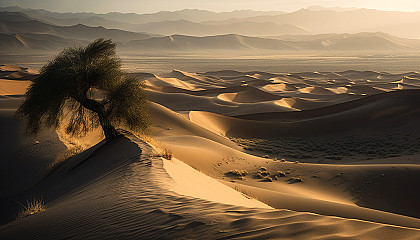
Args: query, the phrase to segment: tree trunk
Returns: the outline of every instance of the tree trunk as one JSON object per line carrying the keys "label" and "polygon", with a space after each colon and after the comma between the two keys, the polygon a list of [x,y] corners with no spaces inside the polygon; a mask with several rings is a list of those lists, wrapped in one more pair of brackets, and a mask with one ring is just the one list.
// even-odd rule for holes
{"label": "tree trunk", "polygon": [[103,113],[98,113],[99,118],[105,137],[106,141],[109,142],[114,139],[118,136],[118,133],[114,126],[110,123],[107,118],[103,116]]}
{"label": "tree trunk", "polygon": [[109,142],[114,139],[118,136],[118,132],[105,115],[104,105],[97,101],[90,99],[86,97],[74,97],[74,99],[81,103],[83,107],[97,113],[99,118],[100,124],[103,130],[105,137],[106,141]]}

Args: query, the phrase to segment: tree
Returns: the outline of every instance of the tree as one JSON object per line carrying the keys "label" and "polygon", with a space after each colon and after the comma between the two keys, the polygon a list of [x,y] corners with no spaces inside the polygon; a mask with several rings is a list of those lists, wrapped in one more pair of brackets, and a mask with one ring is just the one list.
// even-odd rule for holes
{"label": "tree", "polygon": [[73,135],[83,135],[94,128],[101,126],[107,142],[113,139],[118,135],[116,127],[122,125],[134,131],[141,131],[147,129],[149,122],[146,96],[142,82],[134,77],[130,77],[121,70],[121,61],[116,55],[116,45],[110,40],[101,39],[96,40],[84,47],[78,47],[65,49],[53,60],[42,67],[40,74],[29,87],[26,93],[26,99],[17,112],[17,117],[26,122],[26,129],[28,134],[37,134],[42,127],[52,127],[56,128],[63,124],[64,117],[69,120],[66,124],[66,133]]}

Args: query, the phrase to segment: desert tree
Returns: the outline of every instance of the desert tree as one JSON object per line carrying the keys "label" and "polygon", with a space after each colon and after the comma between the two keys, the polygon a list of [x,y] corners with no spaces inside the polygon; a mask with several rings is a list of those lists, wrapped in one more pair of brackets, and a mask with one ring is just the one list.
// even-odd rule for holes
{"label": "desert tree", "polygon": [[35,79],[26,92],[26,99],[17,111],[17,117],[26,123],[26,130],[28,134],[37,134],[43,126],[56,128],[64,124],[67,134],[82,136],[92,129],[102,126],[106,141],[114,139],[118,134],[116,127],[123,126],[138,132],[147,129],[149,121],[146,96],[142,82],[137,78],[129,76],[121,70],[121,61],[116,55],[116,45],[110,40],[96,39],[85,47],[77,47],[65,49],[43,67],[40,71],[40,75]]}

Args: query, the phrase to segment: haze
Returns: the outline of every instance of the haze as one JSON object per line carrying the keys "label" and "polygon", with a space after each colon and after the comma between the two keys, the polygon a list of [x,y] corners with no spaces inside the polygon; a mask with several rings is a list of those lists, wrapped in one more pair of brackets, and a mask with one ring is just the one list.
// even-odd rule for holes
{"label": "haze", "polygon": [[[119,0],[0,0],[0,240],[31,239],[267,239],[379,239],[420,240],[420,121],[420,0]],[[25,128],[29,134],[39,129],[38,135],[25,135]]]}
{"label": "haze", "polygon": [[343,0],[327,0],[323,1],[311,0],[263,0],[259,1],[251,0],[215,0],[211,1],[197,0],[193,1],[189,0],[169,1],[171,0],[126,0],[118,1],[106,0],[102,1],[92,0],[76,0],[72,1],[58,0],[41,0],[37,1],[27,0],[3,0],[0,6],[18,6],[28,8],[40,8],[52,11],[67,12],[95,12],[99,13],[112,12],[126,12],[147,13],[166,10],[195,9],[201,9],[220,12],[242,9],[247,9],[267,11],[267,10],[286,11],[293,11],[313,5],[320,5],[328,7],[348,7],[367,8],[394,11],[420,11],[420,1],[412,0],[402,0],[398,1],[392,0],[357,0],[353,1]]}

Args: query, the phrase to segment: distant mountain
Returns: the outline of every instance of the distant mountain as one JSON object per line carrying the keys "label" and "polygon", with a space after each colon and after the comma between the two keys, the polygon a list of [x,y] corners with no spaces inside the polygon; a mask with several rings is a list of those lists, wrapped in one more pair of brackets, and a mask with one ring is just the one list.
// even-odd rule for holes
{"label": "distant mountain", "polygon": [[222,12],[218,13],[204,10],[192,9],[183,9],[185,10],[173,11],[163,11],[155,13],[146,14],[120,13],[110,13],[98,15],[106,19],[116,21],[132,23],[136,24],[152,22],[167,21],[186,20],[196,22],[207,21],[211,21],[226,20],[231,18],[235,18],[239,19],[244,18],[267,15],[272,16],[283,14],[286,12],[276,11],[269,11],[271,12],[264,11],[242,10],[238,10],[230,12]]}
{"label": "distant mountain", "polygon": [[74,25],[80,23],[84,23],[88,25],[88,22],[95,23],[95,19],[104,19],[104,24],[95,26],[99,26],[110,27],[106,24],[113,24],[117,23],[124,24],[140,24],[152,22],[186,20],[194,22],[209,21],[220,21],[234,18],[238,19],[259,16],[271,16],[285,14],[285,12],[277,11],[264,11],[242,10],[238,10],[230,12],[222,12],[218,13],[204,10],[192,9],[187,9],[176,11],[162,11],[155,13],[146,14],[122,13],[113,12],[104,14],[88,13],[60,13],[52,12],[40,9],[26,9],[14,6],[16,7],[0,7],[0,12],[4,11],[13,12],[21,12],[31,17],[61,25]]}
{"label": "distant mountain", "polygon": [[343,7],[326,7],[318,5],[314,5],[306,8],[307,9],[313,11],[318,11],[327,10],[339,12],[352,11],[354,11],[359,9],[361,8],[347,7],[349,8]]}
{"label": "distant mountain", "polygon": [[293,50],[294,48],[286,44],[282,41],[273,39],[266,39],[262,38],[241,36],[241,35],[230,34],[228,35],[222,35],[202,37],[197,37],[178,35],[154,38],[143,40],[136,40],[128,43],[123,47],[135,50],[164,50],[187,51],[210,49],[217,50],[223,49],[228,50],[266,49],[270,49]]}
{"label": "distant mountain", "polygon": [[420,12],[406,12],[384,11],[369,9],[359,9],[351,11],[346,11],[340,12],[329,10],[314,11],[306,9],[302,9],[292,13],[273,16],[260,16],[242,19],[241,20],[235,19],[219,22],[213,22],[210,24],[224,24],[241,21],[262,22],[270,22],[280,24],[290,24],[304,28],[313,33],[321,34],[322,33],[347,33],[370,32],[386,32],[399,37],[414,38],[420,38],[420,31],[417,30],[420,25]]}
{"label": "distant mountain", "polygon": [[166,35],[172,35],[176,34],[185,35],[204,36],[213,35],[236,34],[251,36],[283,35],[290,34],[290,35],[301,34],[308,34],[309,32],[302,28],[288,24],[279,25],[274,23],[239,22],[223,25],[207,25],[184,20],[180,20],[176,21],[153,22],[145,24],[137,25],[136,30],[138,31]]}
{"label": "distant mountain", "polygon": [[115,29],[107,29],[103,27],[91,27],[80,24],[69,26],[58,26],[35,20],[21,13],[0,12],[0,33],[11,34],[21,34],[25,33],[44,34],[54,35],[58,37],[69,39],[92,40],[101,37],[110,38],[116,41],[128,41],[136,39],[144,39],[152,37],[147,34],[131,32]]}
{"label": "distant mountain", "polygon": [[0,21],[14,22],[25,21],[35,20],[34,18],[30,17],[23,13],[19,12],[0,12]]}
{"label": "distant mountain", "polygon": [[[23,13],[30,17],[42,22],[54,25],[70,26],[80,24],[91,26],[99,26],[137,32],[151,29],[146,24],[153,25],[159,23],[165,23],[169,25],[162,27],[162,31],[154,30],[155,33],[166,34],[204,35],[233,33],[257,36],[264,36],[267,30],[261,30],[262,34],[254,34],[250,31],[246,32],[243,30],[235,32],[228,32],[220,30],[219,32],[213,30],[206,33],[197,34],[192,31],[183,30],[178,27],[178,31],[169,31],[170,25],[180,21],[186,21],[209,26],[223,26],[227,29],[233,24],[249,25],[251,30],[257,28],[257,24],[263,27],[265,23],[280,26],[287,24],[307,31],[313,34],[335,33],[386,32],[399,37],[412,38],[420,38],[420,32],[418,28],[420,24],[420,12],[409,12],[383,11],[371,9],[363,9],[332,7],[312,6],[308,8],[289,13],[274,11],[258,11],[246,10],[216,13],[209,11],[193,9],[188,9],[177,11],[163,11],[155,13],[146,14],[124,13],[108,13],[104,14],[88,13],[59,13],[42,10],[26,9],[15,7],[0,7],[0,11],[14,11]],[[289,34],[305,34],[293,32]],[[281,35],[279,33],[269,35]]]}
{"label": "distant mountain", "polygon": [[[70,26],[79,25],[104,27],[136,32],[148,32],[161,35],[170,35],[177,34],[201,36],[228,34],[239,34],[255,36],[291,34],[307,34],[308,32],[302,28],[288,24],[280,25],[273,23],[238,22],[229,24],[213,26],[194,22],[186,19],[223,19],[235,16],[256,16],[260,14],[277,14],[281,12],[259,12],[247,10],[230,12],[231,13],[215,13],[207,11],[197,10],[184,10],[173,12],[160,12],[153,14],[132,14],[112,13],[104,14],[82,13],[55,13],[42,10],[23,9],[16,7],[10,7],[6,8],[0,8],[0,11],[3,16],[3,21],[10,21],[9,17],[16,18],[19,12],[1,12],[1,10],[20,10],[20,16],[48,24],[53,25]],[[148,20],[159,19],[177,19],[153,22],[149,22],[140,24],[134,19],[140,19],[140,22]]]}
{"label": "distant mountain", "polygon": [[34,34],[30,33],[18,34],[8,34],[0,33],[0,49],[5,52],[10,51],[14,51],[41,50],[60,50],[66,47],[82,44],[86,44],[87,41],[76,40],[72,39],[66,39],[58,37],[53,35],[43,34]]}
{"label": "distant mountain", "polygon": [[420,40],[412,39],[399,38],[389,34],[381,32],[364,32],[366,33],[348,34],[330,34],[308,35],[293,35],[271,36],[270,38],[291,42],[298,42],[303,45],[306,44],[312,48],[326,49],[335,50],[343,50],[341,51],[350,50],[397,50],[420,49]]}
{"label": "distant mountain", "polygon": [[386,51],[407,51],[420,49],[420,40],[408,40],[397,38],[388,34],[380,33],[363,33],[359,34],[325,35],[314,37],[312,40],[310,35],[303,41],[298,38],[294,39],[290,38],[280,39],[264,38],[243,36],[234,34],[200,37],[177,35],[139,40],[132,41],[124,45],[123,48],[135,51],[164,51],[168,50],[175,51],[223,50],[239,50],[243,51],[250,50],[291,51]]}
{"label": "distant mountain", "polygon": [[[345,19],[342,15],[349,17],[356,13],[361,15],[360,10],[339,13],[331,11],[318,11],[302,10],[295,13],[260,17],[246,18],[247,20],[234,20],[224,21],[213,24],[198,23],[186,20],[155,22],[140,24],[131,24],[130,27],[135,28],[137,32],[126,31],[117,29],[109,29],[102,27],[92,27],[81,24],[66,26],[58,26],[44,20],[40,20],[20,12],[0,12],[0,51],[16,49],[25,50],[31,49],[38,50],[48,49],[55,50],[87,42],[100,37],[109,38],[119,43],[121,49],[133,51],[147,52],[154,51],[184,51],[217,50],[236,50],[245,51],[254,50],[279,51],[380,51],[420,51],[420,40],[400,38],[383,32],[367,32],[351,34],[347,33],[342,34],[332,33],[311,35],[304,29],[284,22],[295,22],[299,24],[305,23],[310,27],[319,24],[332,25],[327,21],[333,16],[337,17],[336,23],[344,26]],[[101,22],[102,18],[88,13],[84,19]],[[151,32],[151,34],[137,33],[141,31]],[[308,19],[312,19],[315,23],[308,24]],[[379,15],[383,17],[384,12],[379,11]],[[415,27],[407,23],[406,27]],[[313,19],[317,16],[322,19]],[[114,20],[105,20],[110,23]],[[372,13],[369,9],[366,13]],[[355,23],[360,19],[354,19]],[[162,35],[170,35],[162,38]],[[67,17],[73,14],[66,14]],[[269,21],[264,23],[264,19]]]}

